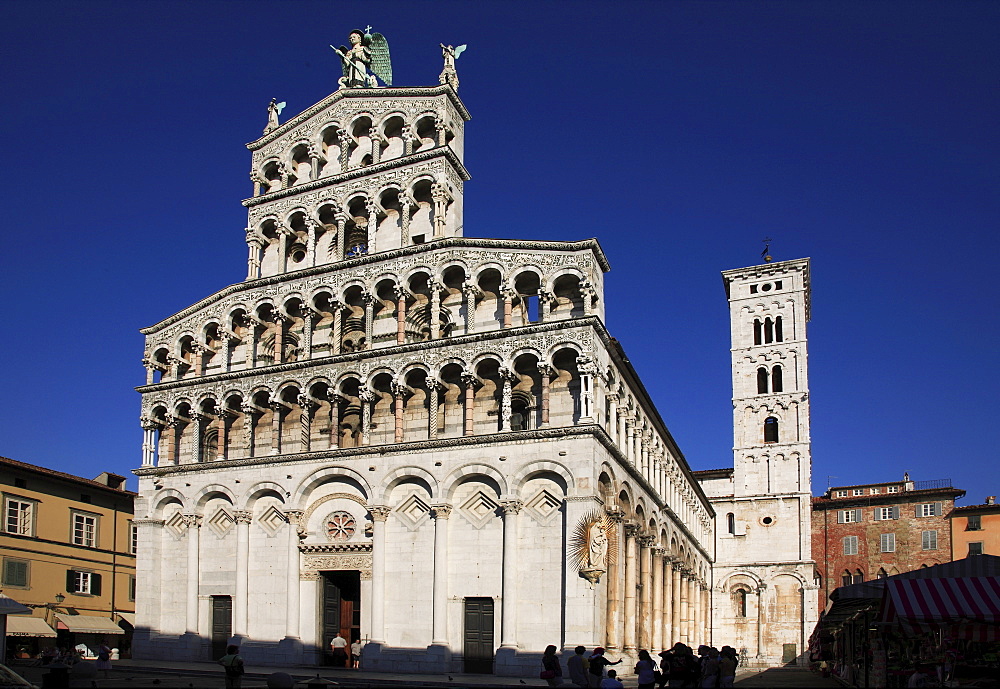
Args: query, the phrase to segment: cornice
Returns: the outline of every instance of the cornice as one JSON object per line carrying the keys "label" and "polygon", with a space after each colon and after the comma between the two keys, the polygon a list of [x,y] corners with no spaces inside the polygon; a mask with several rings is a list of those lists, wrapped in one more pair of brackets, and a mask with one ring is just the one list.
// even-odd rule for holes
{"label": "cornice", "polygon": [[450,162],[464,181],[469,181],[471,176],[450,146],[441,146],[369,166],[356,168],[343,172],[246,199],[241,202],[247,208],[317,189],[335,186],[359,178],[374,176],[386,171],[418,163],[438,157],[444,157]]}
{"label": "cornice", "polygon": [[531,251],[562,251],[567,252],[591,250],[603,272],[609,272],[610,266],[597,240],[593,238],[572,242],[537,240],[518,240],[451,237],[431,241],[424,244],[409,246],[362,256],[333,263],[241,282],[228,286],[151,326],[139,330],[142,335],[153,334],[231,295],[301,278],[349,271],[357,267],[421,253],[431,253],[435,251],[456,248]]}
{"label": "cornice", "polygon": [[256,140],[245,144],[249,150],[255,151],[274,141],[320,112],[341,100],[346,100],[370,98],[419,97],[446,95],[465,121],[469,121],[471,116],[453,88],[449,84],[426,87],[395,87],[352,89],[339,89],[322,100],[311,106]]}
{"label": "cornice", "polygon": [[[730,288],[731,283],[738,279],[761,279],[769,277],[775,277],[797,271],[802,272],[805,308],[805,322],[811,321],[811,261],[809,257],[778,262],[768,263],[741,268],[722,271],[722,276],[726,293],[727,299],[731,299]],[[757,298],[763,295],[750,295]],[[790,289],[789,293],[797,292]],[[750,296],[741,298],[749,299]]]}

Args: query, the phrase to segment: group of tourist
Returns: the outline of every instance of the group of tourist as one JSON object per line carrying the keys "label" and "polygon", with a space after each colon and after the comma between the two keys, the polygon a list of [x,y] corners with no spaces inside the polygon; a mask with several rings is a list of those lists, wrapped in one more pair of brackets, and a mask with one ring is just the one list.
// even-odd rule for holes
{"label": "group of tourist", "polygon": [[[658,664],[646,650],[640,650],[634,670],[638,680],[638,689],[650,689],[667,687],[700,688],[733,687],[739,659],[736,650],[728,645],[720,649],[703,645],[698,647],[697,656],[690,647],[682,643],[677,643],[670,649],[659,653],[660,660]],[[577,646],[566,662],[566,669],[570,683],[578,687],[605,689],[622,689],[623,685],[617,676],[617,672],[608,667],[622,663],[622,658],[612,662],[605,657],[605,648],[597,647],[587,656],[585,647]],[[540,678],[546,680],[549,686],[560,686],[563,681],[563,672],[556,645],[549,645],[543,654]]]}

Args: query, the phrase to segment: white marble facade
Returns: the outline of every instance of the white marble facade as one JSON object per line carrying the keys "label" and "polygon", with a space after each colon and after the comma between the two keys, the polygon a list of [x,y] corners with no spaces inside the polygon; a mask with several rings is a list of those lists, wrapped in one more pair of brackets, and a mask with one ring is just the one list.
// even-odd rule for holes
{"label": "white marble facade", "polygon": [[248,199],[248,277],[145,329],[147,381],[141,388],[144,441],[136,522],[139,526],[136,657],[207,659],[221,640],[240,639],[247,662],[258,664],[320,664],[336,624],[365,640],[364,666],[371,669],[535,675],[544,646],[606,645],[617,656],[710,640],[709,596],[714,543],[713,509],[624,355],[604,327],[604,274],[609,268],[598,243],[465,239],[462,217],[464,123],[470,118],[450,83],[431,87],[343,88],[251,143],[254,196]]}

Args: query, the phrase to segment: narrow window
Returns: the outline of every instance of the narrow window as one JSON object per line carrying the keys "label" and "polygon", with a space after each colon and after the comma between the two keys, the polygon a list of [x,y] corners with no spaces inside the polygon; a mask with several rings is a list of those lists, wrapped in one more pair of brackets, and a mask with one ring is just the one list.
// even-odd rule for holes
{"label": "narrow window", "polygon": [[774,417],[767,417],[764,422],[764,443],[774,443],[778,442],[779,435],[778,420]]}
{"label": "narrow window", "polygon": [[878,571],[877,576],[878,579],[885,579],[889,576],[888,575],[884,568],[880,568]]}
{"label": "narrow window", "polygon": [[747,591],[741,588],[736,590],[736,609],[737,617],[744,618],[747,616]]}
{"label": "narrow window", "polygon": [[769,317],[767,317],[764,322],[764,343],[767,344],[772,343],[774,339],[774,328],[772,319]]}
{"label": "narrow window", "polygon": [[96,532],[97,522],[96,517],[78,513],[73,515],[72,534],[72,544],[88,547],[96,547]]}
{"label": "narrow window", "polygon": [[845,570],[844,574],[842,576],[842,585],[846,586],[851,585],[852,581],[852,576],[850,572]]}
{"label": "narrow window", "polygon": [[6,501],[4,528],[8,533],[25,536],[29,536],[33,535],[32,531],[33,521],[33,503],[14,499],[9,497]]}
{"label": "narrow window", "polygon": [[843,554],[849,556],[858,554],[858,536],[848,536],[843,538]]}
{"label": "narrow window", "polygon": [[27,561],[4,558],[2,582],[3,586],[24,587],[28,587],[29,583],[28,568],[28,563]]}
{"label": "narrow window", "polygon": [[783,342],[782,323],[782,316],[776,316],[774,323],[774,327],[775,341],[779,342]]}
{"label": "narrow window", "polygon": [[981,515],[969,515],[967,518],[967,526],[966,530],[973,531],[977,531],[982,529],[981,522]]}
{"label": "narrow window", "polygon": [[983,542],[969,542],[969,549],[968,553],[970,556],[975,555],[982,555],[984,551],[983,550]]}
{"label": "narrow window", "polygon": [[895,552],[895,533],[886,533],[880,535],[880,552],[886,553]]}
{"label": "narrow window", "polygon": [[727,529],[729,534],[735,534],[735,518],[734,513],[727,513]]}
{"label": "narrow window", "polygon": [[771,386],[772,392],[783,392],[782,366],[776,365],[772,368],[771,379]]}
{"label": "narrow window", "polygon": [[938,550],[937,539],[937,530],[927,530],[922,532],[922,550]]}
{"label": "narrow window", "polygon": [[754,344],[759,346],[762,342],[762,338],[761,321],[758,319],[754,319],[753,330]]}
{"label": "narrow window", "polygon": [[764,366],[757,369],[757,390],[758,394],[768,393],[768,371]]}
{"label": "narrow window", "polygon": [[859,568],[855,573],[853,579],[853,583],[864,583],[864,575]]}

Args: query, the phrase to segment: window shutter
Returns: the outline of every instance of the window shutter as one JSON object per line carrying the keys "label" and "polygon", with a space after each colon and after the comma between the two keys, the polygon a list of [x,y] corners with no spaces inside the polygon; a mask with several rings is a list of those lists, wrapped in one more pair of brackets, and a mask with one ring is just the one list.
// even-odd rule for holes
{"label": "window shutter", "polygon": [[942,512],[942,503],[938,502],[936,502],[935,504],[934,502],[933,512],[934,516],[941,516]]}
{"label": "window shutter", "polygon": [[101,575],[97,573],[91,573],[91,588],[90,593],[95,596],[101,594]]}
{"label": "window shutter", "polygon": [[858,523],[862,522],[862,510],[860,509],[855,509],[854,521]]}
{"label": "window shutter", "polygon": [[892,519],[899,519],[900,515],[899,506],[893,506],[892,509]]}
{"label": "window shutter", "polygon": [[838,516],[838,523],[845,523],[845,517],[846,511],[842,510],[839,510],[837,514]]}
{"label": "window shutter", "polygon": [[882,520],[881,512],[881,508],[875,508],[873,511],[873,518],[877,521]]}
{"label": "window shutter", "polygon": [[76,593],[75,570],[67,570],[66,583],[66,588],[67,592],[72,593]]}
{"label": "window shutter", "polygon": [[5,568],[3,582],[5,585],[18,586],[28,586],[28,562],[5,560]]}
{"label": "window shutter", "polygon": [[918,518],[921,517],[921,508],[920,504],[915,506],[914,516]]}

